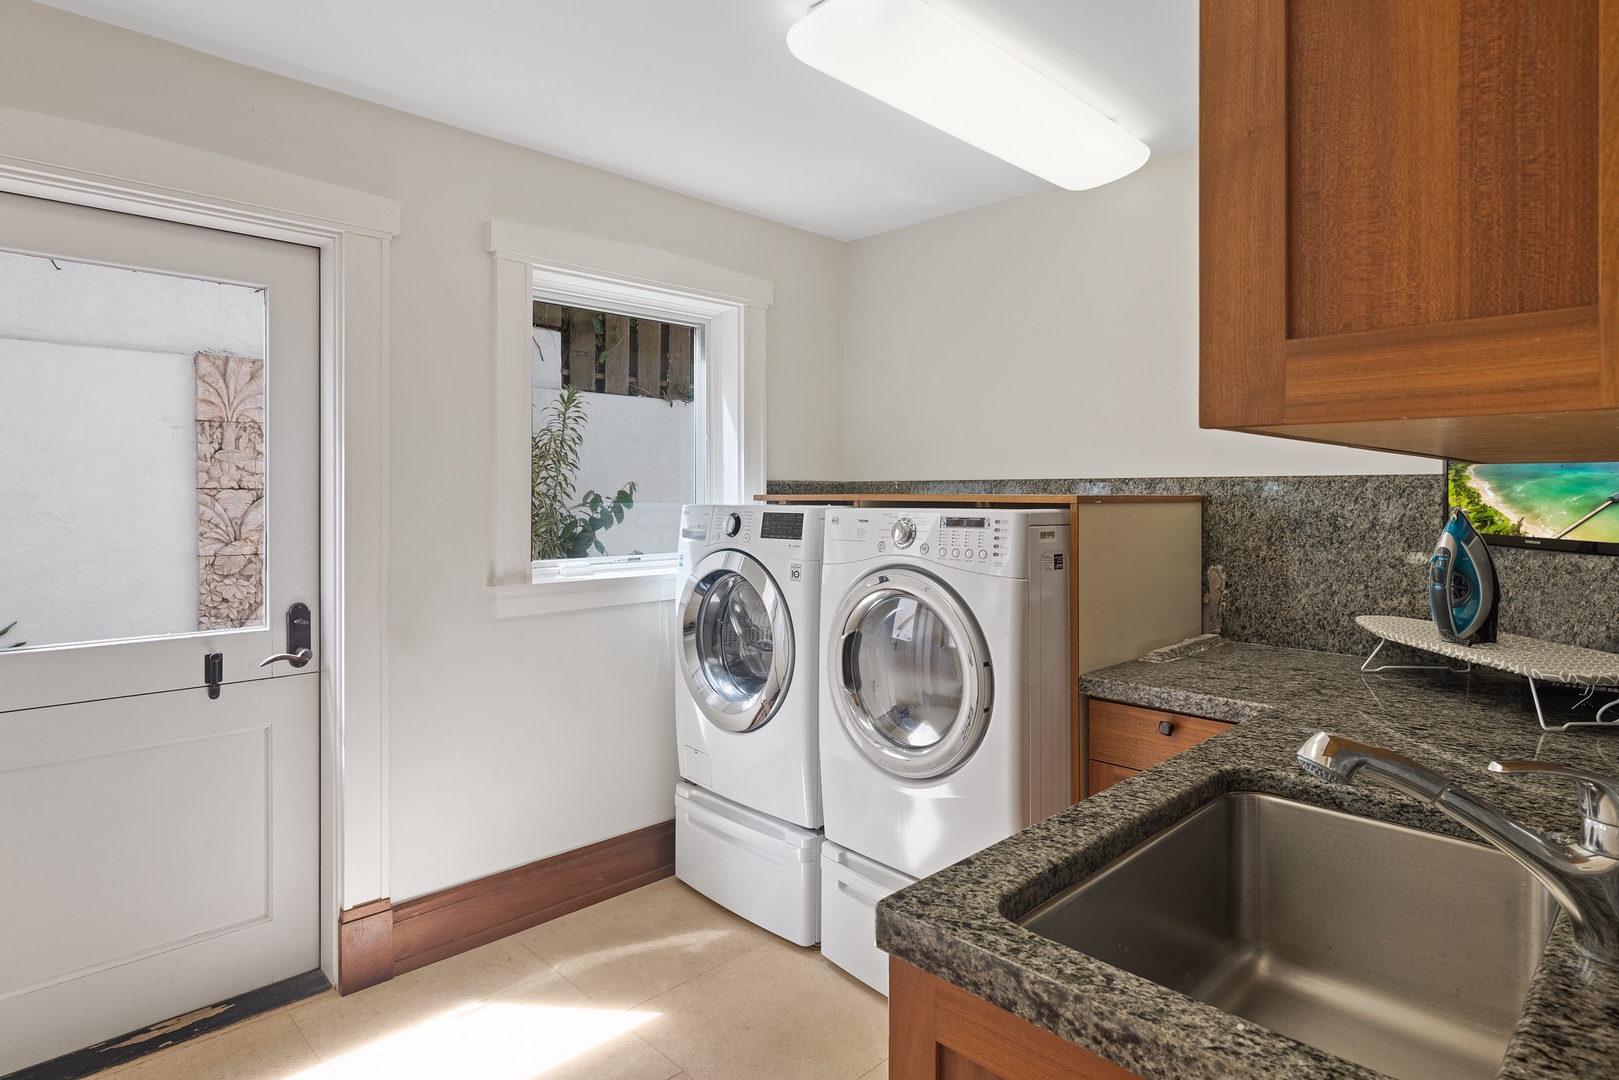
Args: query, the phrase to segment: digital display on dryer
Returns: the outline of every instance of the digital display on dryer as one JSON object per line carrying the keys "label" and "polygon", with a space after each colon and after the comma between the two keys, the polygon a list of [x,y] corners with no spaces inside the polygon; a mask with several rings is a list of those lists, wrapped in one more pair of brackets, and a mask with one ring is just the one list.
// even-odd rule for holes
{"label": "digital display on dryer", "polygon": [[941,528],[976,528],[981,529],[987,526],[987,519],[980,517],[944,517],[941,521]]}
{"label": "digital display on dryer", "polygon": [[802,540],[803,536],[803,513],[775,513],[766,511],[763,515],[762,527],[759,534],[762,539]]}

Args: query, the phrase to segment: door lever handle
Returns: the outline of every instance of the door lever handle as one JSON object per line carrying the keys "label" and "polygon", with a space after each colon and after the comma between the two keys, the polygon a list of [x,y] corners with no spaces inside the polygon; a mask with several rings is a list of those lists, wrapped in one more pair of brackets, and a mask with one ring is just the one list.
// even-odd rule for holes
{"label": "door lever handle", "polygon": [[295,668],[302,668],[312,659],[311,614],[309,607],[301,601],[290,605],[286,614],[286,652],[270,656],[259,665],[262,669],[280,661],[285,661]]}

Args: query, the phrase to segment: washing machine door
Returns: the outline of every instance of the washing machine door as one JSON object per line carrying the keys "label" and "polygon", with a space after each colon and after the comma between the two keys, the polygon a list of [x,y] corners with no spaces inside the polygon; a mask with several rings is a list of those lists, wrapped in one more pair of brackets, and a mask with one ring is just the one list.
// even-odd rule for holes
{"label": "washing machine door", "polygon": [[993,700],[993,672],[984,637],[970,610],[943,582],[924,572],[891,567],[866,576],[845,597],[834,618],[828,667],[835,709],[849,737],[868,759],[893,775],[917,780],[942,776],[965,764],[981,742],[990,720]]}
{"label": "washing machine door", "polygon": [[772,719],[784,698],[793,674],[794,634],[788,605],[774,579],[760,563],[741,551],[713,551],[695,567],[682,590],[679,605],[682,629],[682,665],[687,685],[701,713],[722,730],[741,733],[756,729]]}

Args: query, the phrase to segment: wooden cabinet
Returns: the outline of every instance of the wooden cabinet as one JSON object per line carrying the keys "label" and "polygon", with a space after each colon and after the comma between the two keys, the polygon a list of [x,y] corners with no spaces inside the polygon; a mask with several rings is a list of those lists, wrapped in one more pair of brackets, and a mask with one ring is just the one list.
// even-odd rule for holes
{"label": "wooden cabinet", "polygon": [[1600,0],[1224,0],[1201,7],[1201,425],[1478,461],[1619,460],[1619,4]]}
{"label": "wooden cabinet", "polygon": [[1230,728],[1230,723],[1181,714],[1092,699],[1088,703],[1088,794],[1092,794],[1171,757]]}
{"label": "wooden cabinet", "polygon": [[897,958],[890,957],[889,1080],[1141,1080],[1134,1073]]}

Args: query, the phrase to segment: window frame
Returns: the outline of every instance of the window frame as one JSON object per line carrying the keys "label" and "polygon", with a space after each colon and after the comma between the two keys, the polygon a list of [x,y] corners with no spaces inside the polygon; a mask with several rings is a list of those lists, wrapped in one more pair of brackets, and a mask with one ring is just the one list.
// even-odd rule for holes
{"label": "window frame", "polygon": [[489,222],[488,248],[496,261],[495,504],[493,565],[489,586],[496,619],[675,599],[679,568],[672,559],[648,557],[644,566],[630,566],[620,559],[561,572],[560,561],[540,565],[529,558],[531,498],[531,343],[534,300],[695,326],[699,329],[698,386],[699,500],[736,503],[765,488],[765,314],[774,296],[771,283],[656,249],[498,220]]}

